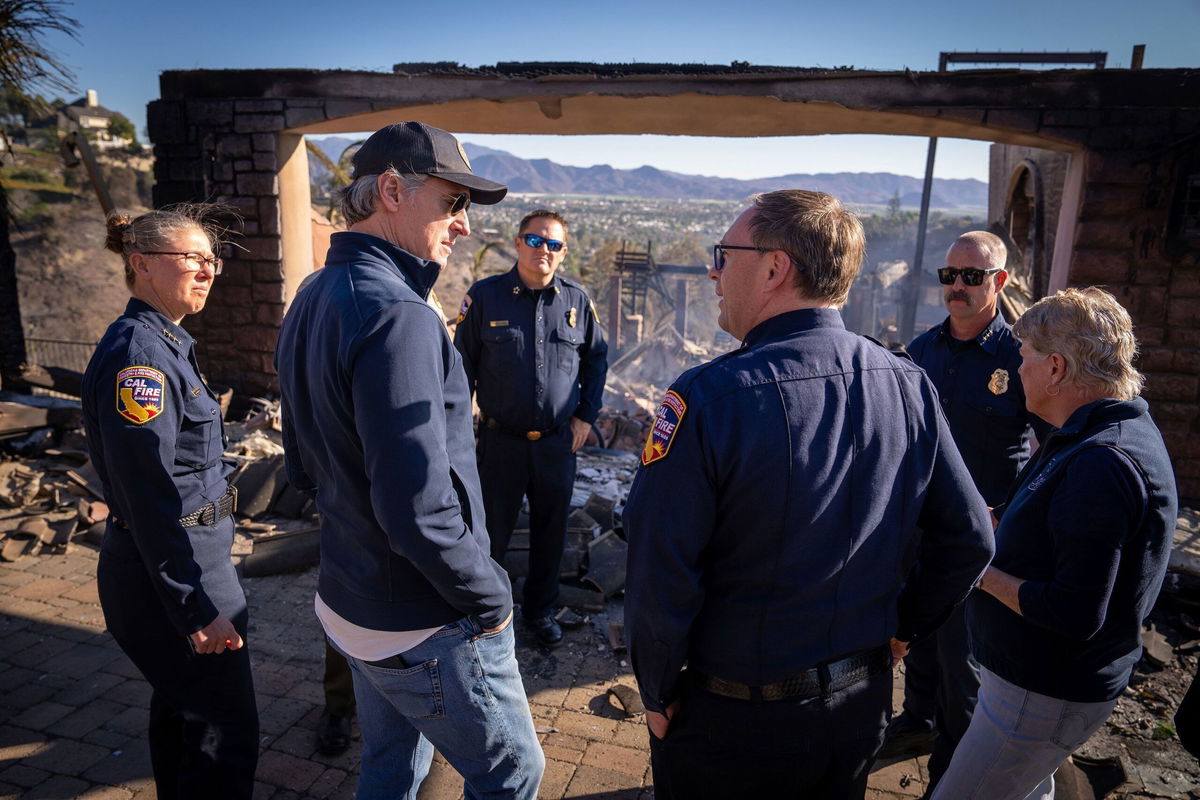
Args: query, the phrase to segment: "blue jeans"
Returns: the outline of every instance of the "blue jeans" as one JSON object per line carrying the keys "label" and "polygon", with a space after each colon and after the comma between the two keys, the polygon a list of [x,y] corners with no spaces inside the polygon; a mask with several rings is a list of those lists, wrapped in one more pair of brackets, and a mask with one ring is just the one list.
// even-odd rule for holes
{"label": "blue jeans", "polygon": [[978,702],[969,727],[959,743],[949,767],[934,791],[932,800],[1054,800],[1053,775],[1057,768],[1103,724],[1116,704],[1117,699],[1093,703],[1078,703],[1054,698],[1025,690],[982,667]]}
{"label": "blue jeans", "polygon": [[465,618],[442,628],[415,648],[375,663],[348,657],[353,674],[358,718],[364,741],[356,798],[360,800],[415,800],[420,783],[428,773],[435,747],[465,779],[465,798],[535,798],[545,765],[516,661],[512,625],[497,633],[484,633],[475,618]]}

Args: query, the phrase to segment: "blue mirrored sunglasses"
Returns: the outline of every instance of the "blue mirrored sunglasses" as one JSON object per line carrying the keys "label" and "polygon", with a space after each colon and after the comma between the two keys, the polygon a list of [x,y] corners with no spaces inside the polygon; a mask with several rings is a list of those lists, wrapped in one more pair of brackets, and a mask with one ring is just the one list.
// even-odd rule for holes
{"label": "blue mirrored sunglasses", "polygon": [[545,245],[549,252],[560,252],[564,246],[564,242],[559,240],[550,239],[534,234],[524,234],[522,238],[526,245],[534,249],[538,249]]}

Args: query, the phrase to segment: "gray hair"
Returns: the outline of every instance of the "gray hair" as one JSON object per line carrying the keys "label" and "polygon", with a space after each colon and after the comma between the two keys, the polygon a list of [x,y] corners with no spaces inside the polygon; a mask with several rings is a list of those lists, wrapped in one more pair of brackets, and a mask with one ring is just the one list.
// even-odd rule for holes
{"label": "gray hair", "polygon": [[[378,185],[379,174],[359,176],[350,184],[339,191],[336,198],[337,207],[349,227],[370,217],[376,211],[376,202],[379,196]],[[390,166],[384,174],[393,176],[400,180],[406,192],[412,192],[421,186],[427,179],[426,175],[401,173]]]}
{"label": "gray hair", "polygon": [[1096,287],[1068,289],[1041,300],[1029,308],[1013,326],[1013,334],[1039,354],[1059,353],[1065,360],[1065,383],[1119,400],[1129,400],[1139,395],[1146,379],[1133,366],[1137,345],[1130,316],[1112,294]]}
{"label": "gray hair", "polygon": [[970,231],[961,235],[952,246],[960,244],[969,244],[979,251],[986,261],[988,268],[1007,269],[1007,248],[1002,239],[995,234],[987,231]]}
{"label": "gray hair", "polygon": [[123,257],[125,283],[131,288],[134,284],[134,275],[129,259],[132,254],[168,247],[178,234],[198,230],[208,239],[212,253],[219,254],[231,231],[227,220],[240,223],[240,218],[229,207],[211,203],[180,203],[135,216],[125,212],[113,211],[107,216],[105,248]]}

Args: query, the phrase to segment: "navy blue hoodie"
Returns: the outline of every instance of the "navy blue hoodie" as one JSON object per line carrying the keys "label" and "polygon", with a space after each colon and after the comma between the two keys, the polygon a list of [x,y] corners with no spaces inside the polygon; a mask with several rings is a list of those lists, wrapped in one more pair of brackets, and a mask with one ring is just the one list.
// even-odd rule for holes
{"label": "navy blue hoodie", "polygon": [[425,301],[441,268],[437,263],[419,259],[382,239],[362,233],[344,232],[332,236],[325,269],[297,295],[283,322],[275,358],[283,399],[284,438],[290,480],[299,489],[314,492],[322,520],[319,595],[338,615],[364,628],[391,631],[417,630],[446,624],[465,616],[476,617],[483,627],[497,627],[511,612],[511,588],[503,569],[491,559],[475,457],[470,394],[462,364],[439,316]]}

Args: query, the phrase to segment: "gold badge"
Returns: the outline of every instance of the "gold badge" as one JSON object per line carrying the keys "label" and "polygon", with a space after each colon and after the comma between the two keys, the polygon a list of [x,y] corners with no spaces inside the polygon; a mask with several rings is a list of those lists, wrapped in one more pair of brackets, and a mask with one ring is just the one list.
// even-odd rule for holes
{"label": "gold badge", "polygon": [[495,328],[496,327],[504,327],[509,325],[509,321],[505,319],[506,320],[493,320],[489,321],[489,327]]}
{"label": "gold badge", "polygon": [[1002,395],[1008,390],[1009,382],[1009,374],[1006,370],[1000,369],[996,369],[992,374],[988,384],[989,390],[995,395]]}
{"label": "gold badge", "polygon": [[568,325],[572,328],[576,326],[577,322],[577,310],[575,307],[571,307],[568,312],[567,319]]}

